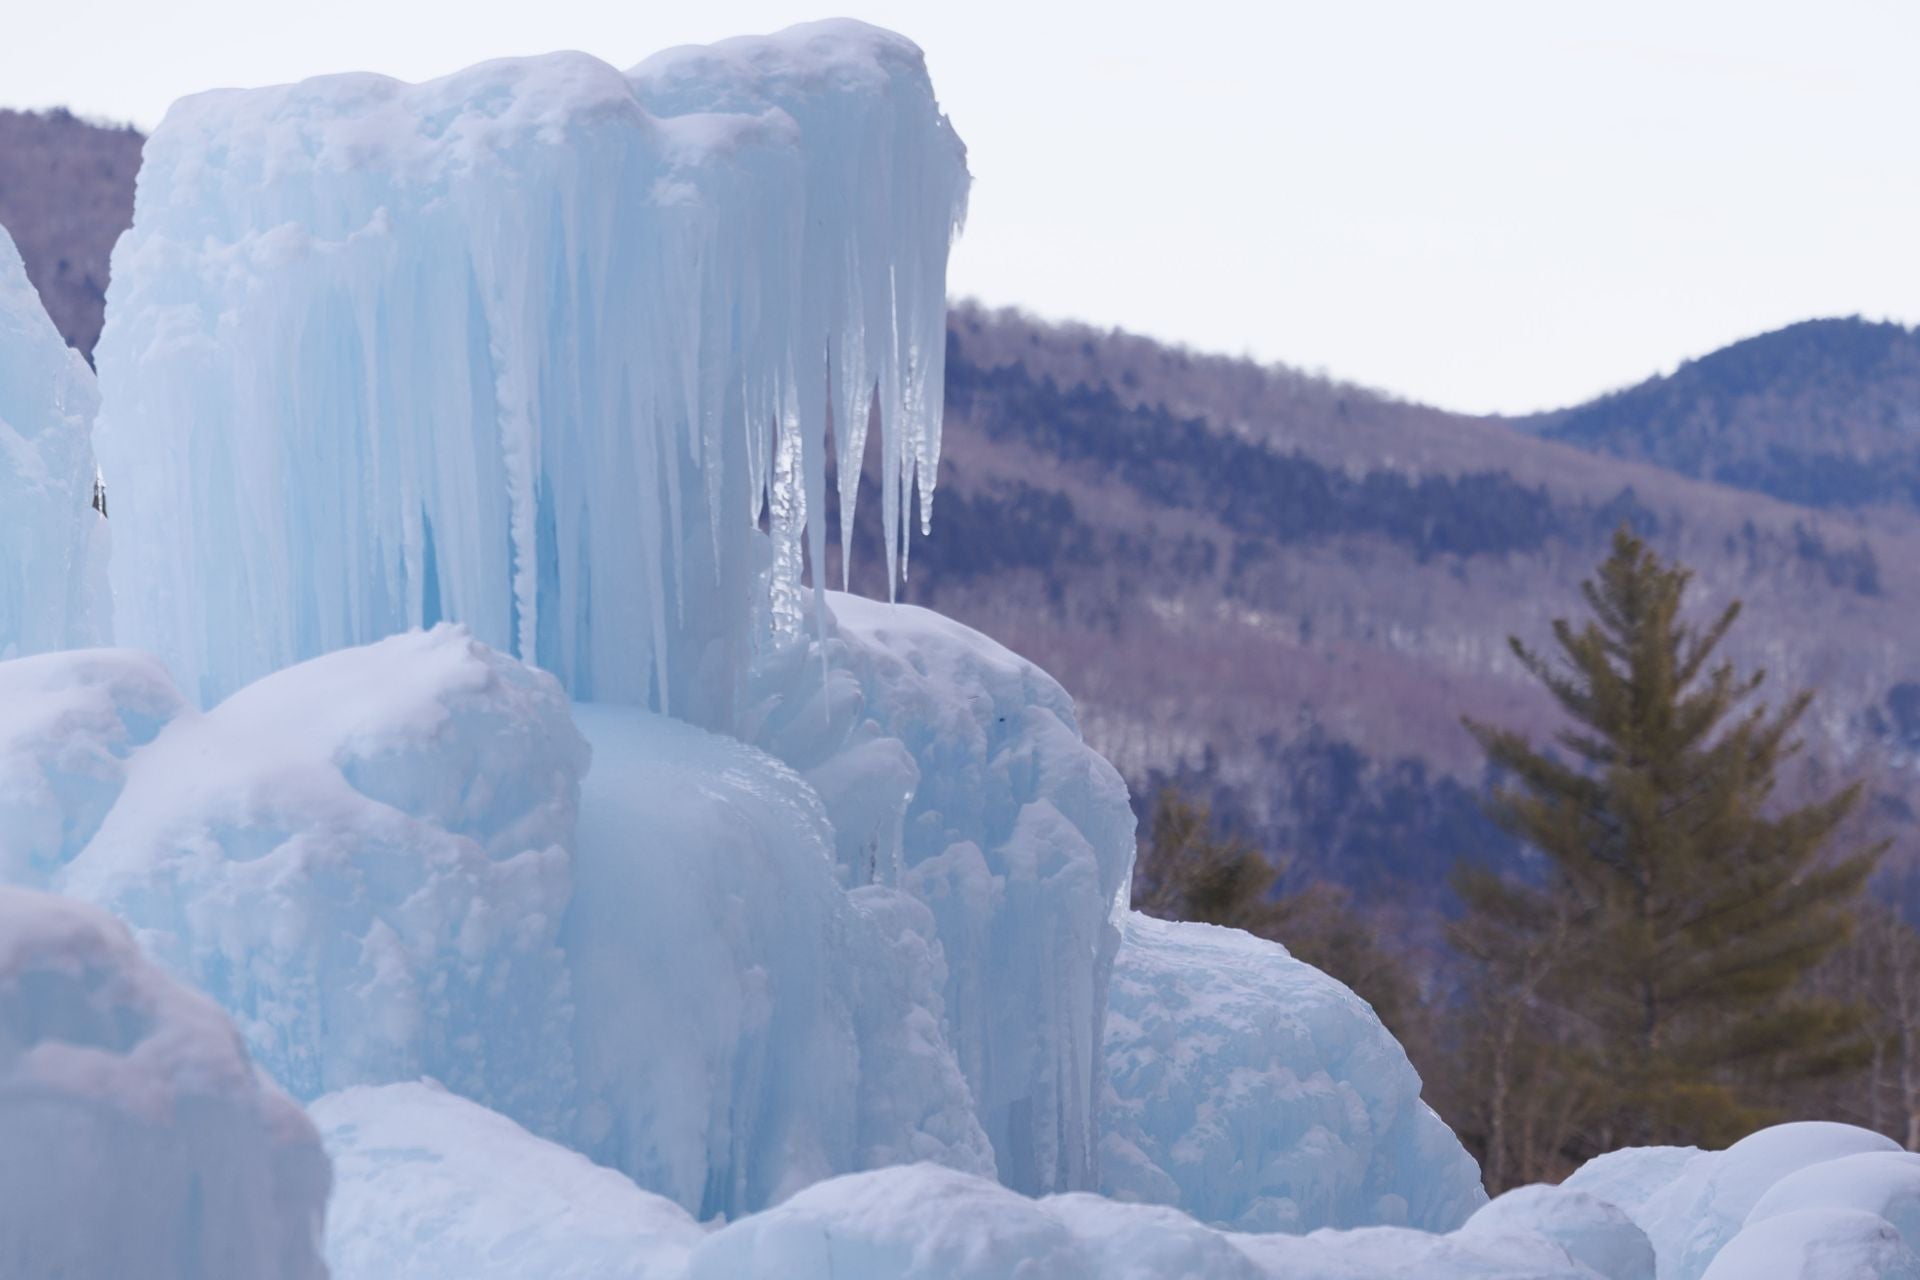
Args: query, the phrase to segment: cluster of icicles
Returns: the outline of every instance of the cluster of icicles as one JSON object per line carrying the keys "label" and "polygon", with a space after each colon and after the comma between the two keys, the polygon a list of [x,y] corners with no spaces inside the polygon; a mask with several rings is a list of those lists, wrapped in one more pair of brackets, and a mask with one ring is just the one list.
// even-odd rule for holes
{"label": "cluster of icicles", "polygon": [[876,423],[888,576],[904,573],[912,503],[927,520],[939,455],[946,262],[966,201],[965,151],[937,106],[917,48],[859,23],[835,23],[658,56],[625,73],[580,53],[488,64],[421,86],[366,75],[196,96],[177,105],[147,146],[133,225],[116,250],[100,364],[99,460],[113,490],[116,641],[158,652],[203,703],[303,658],[446,618],[558,675],[577,699],[644,704],[715,728],[730,724],[752,651],[804,626],[806,561],[824,577],[829,437],[836,459],[843,569],[871,422]]}

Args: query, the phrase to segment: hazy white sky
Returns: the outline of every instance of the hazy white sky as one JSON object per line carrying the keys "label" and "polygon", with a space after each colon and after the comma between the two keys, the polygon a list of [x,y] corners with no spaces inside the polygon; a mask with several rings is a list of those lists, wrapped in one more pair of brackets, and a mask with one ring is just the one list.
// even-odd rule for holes
{"label": "hazy white sky", "polygon": [[971,221],[953,259],[953,293],[1325,371],[1454,409],[1514,411],[1572,402],[1756,332],[1809,316],[1856,313],[1920,323],[1920,0],[1579,0],[1263,3],[1050,3],[1046,0],[466,0],[449,4],[396,0],[9,0],[0,51],[0,106],[53,106],[153,127],[173,98],[204,87],[272,83],[335,70],[370,69],[418,80],[499,55],[579,47],[624,68],[659,48],[845,13],[900,30],[925,47],[938,93],[969,146],[975,183]]}

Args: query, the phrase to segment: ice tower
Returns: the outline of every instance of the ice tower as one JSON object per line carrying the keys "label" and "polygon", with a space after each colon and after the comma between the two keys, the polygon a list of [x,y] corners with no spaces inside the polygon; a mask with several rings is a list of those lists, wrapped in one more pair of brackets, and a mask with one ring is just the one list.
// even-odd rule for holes
{"label": "ice tower", "polygon": [[918,48],[856,23],[828,23],[762,39],[663,53],[625,74],[582,53],[491,63],[421,86],[360,74],[262,90],[209,92],[177,103],[147,146],[132,229],[118,245],[99,361],[106,404],[96,439],[115,502],[117,639],[165,656],[187,692],[206,703],[291,662],[446,618],[467,623],[482,641],[553,671],[576,698],[645,705],[716,728],[731,725],[755,636],[798,626],[803,536],[820,562],[829,429],[841,457],[860,457],[871,413],[879,413],[889,557],[902,547],[914,487],[925,512],[938,456],[946,257],[969,185],[963,147],[936,105]]}

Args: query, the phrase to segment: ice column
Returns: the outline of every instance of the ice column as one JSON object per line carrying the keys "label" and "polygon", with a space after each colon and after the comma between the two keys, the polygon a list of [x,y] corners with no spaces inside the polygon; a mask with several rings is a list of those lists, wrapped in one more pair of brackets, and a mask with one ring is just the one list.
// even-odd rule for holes
{"label": "ice column", "polygon": [[964,150],[937,106],[917,47],[860,23],[834,22],[657,56],[627,74],[580,53],[493,62],[420,86],[369,75],[332,76],[272,89],[206,93],[177,103],[147,146],[132,228],[117,248],[100,363],[104,405],[98,436],[120,538],[112,574],[123,642],[159,651],[202,702],[302,658],[445,618],[467,623],[484,642],[553,670],[576,698],[642,704],[718,728],[730,725],[751,647],[800,626],[802,536],[820,558],[829,422],[842,457],[856,455],[877,392],[890,545],[900,546],[911,485],[928,498],[937,457],[946,253],[965,206]]}

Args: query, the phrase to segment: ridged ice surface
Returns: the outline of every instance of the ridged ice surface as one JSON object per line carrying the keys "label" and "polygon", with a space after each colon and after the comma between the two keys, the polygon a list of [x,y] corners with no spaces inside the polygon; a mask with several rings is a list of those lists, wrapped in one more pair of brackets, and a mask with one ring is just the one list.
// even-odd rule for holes
{"label": "ridged ice surface", "polygon": [[820,647],[784,649],[755,670],[750,716],[754,741],[795,768],[819,794],[832,825],[838,873],[848,885],[901,889],[930,913],[944,958],[947,1031],[1005,1185],[1029,1194],[1092,1189],[1098,1181],[1099,1107],[1107,1071],[1101,1047],[1109,974],[1120,937],[1114,925],[1134,858],[1134,822],[1123,779],[1081,739],[1070,698],[1048,674],[977,632],[924,609],[888,605],[836,593],[829,595],[830,625]]}
{"label": "ridged ice surface", "polygon": [[577,698],[641,704],[716,727],[728,725],[755,640],[800,627],[802,541],[822,560],[828,428],[841,457],[859,456],[877,408],[889,558],[903,548],[913,488],[925,514],[938,458],[946,253],[966,203],[965,151],[938,109],[917,47],[857,22],[833,22],[656,56],[627,73],[580,53],[494,62],[419,86],[370,75],[333,76],[273,89],[210,92],[177,103],[147,145],[132,228],[117,247],[99,364],[104,401],[96,441],[112,498],[117,639],[161,654],[202,704],[290,662],[445,618],[464,622],[488,645],[550,669]]}
{"label": "ridged ice surface", "polygon": [[43,308],[9,233],[0,227],[0,658],[105,642],[112,626],[106,590],[107,549],[105,525],[91,506],[95,472],[90,433],[99,400],[92,372],[78,353],[68,349]]}
{"label": "ridged ice surface", "polygon": [[820,801],[804,780],[769,755],[734,740],[638,708],[578,706],[574,712],[595,754],[582,794],[572,902],[563,932],[575,1005],[573,1052],[581,1083],[576,1147],[706,1219],[758,1211],[821,1178],[882,1165],[927,1159],[991,1177],[995,1161],[949,1041],[941,988],[945,973],[931,912],[898,890],[873,885],[850,892],[835,877],[831,833]]}

